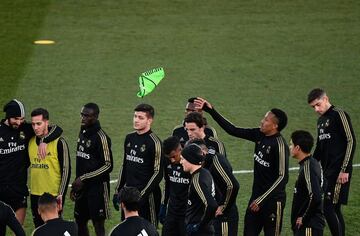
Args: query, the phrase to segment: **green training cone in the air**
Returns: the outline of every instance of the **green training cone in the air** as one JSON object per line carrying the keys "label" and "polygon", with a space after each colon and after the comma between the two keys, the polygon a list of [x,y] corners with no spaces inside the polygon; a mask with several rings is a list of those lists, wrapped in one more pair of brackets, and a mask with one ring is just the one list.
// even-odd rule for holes
{"label": "green training cone in the air", "polygon": [[155,88],[165,76],[165,73],[162,67],[160,68],[156,68],[145,72],[140,75],[139,80],[139,84],[140,90],[137,94],[137,96],[142,98],[152,92]]}

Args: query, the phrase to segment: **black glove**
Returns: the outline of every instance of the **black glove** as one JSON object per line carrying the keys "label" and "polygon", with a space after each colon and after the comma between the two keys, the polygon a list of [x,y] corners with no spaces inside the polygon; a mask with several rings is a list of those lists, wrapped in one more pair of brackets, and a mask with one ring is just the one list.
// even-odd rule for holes
{"label": "black glove", "polygon": [[198,224],[188,224],[186,227],[186,231],[188,235],[191,235],[199,230],[200,225]]}
{"label": "black glove", "polygon": [[165,204],[161,204],[160,207],[160,209],[158,217],[161,224],[164,224],[166,218],[167,206]]}
{"label": "black glove", "polygon": [[112,202],[113,200],[113,205],[116,211],[119,211],[119,207],[120,203],[119,200],[118,195],[116,192],[113,196]]}

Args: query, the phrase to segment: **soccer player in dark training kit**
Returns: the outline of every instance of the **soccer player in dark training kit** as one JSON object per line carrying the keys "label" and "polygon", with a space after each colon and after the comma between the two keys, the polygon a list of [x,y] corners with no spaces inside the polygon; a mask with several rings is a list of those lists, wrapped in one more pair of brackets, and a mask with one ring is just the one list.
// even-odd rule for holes
{"label": "soccer player in dark training kit", "polygon": [[62,209],[63,204],[62,202],[62,198],[57,198],[49,193],[45,193],[39,197],[38,202],[38,211],[42,219],[45,223],[41,226],[35,229],[31,236],[78,236],[78,229],[76,223],[70,221],[66,221],[59,217],[59,213]]}
{"label": "soccer player in dark training kit", "polygon": [[25,233],[21,225],[17,219],[13,210],[10,206],[1,201],[0,202],[0,236],[5,236],[6,234],[6,228],[7,226],[14,232],[15,236],[25,236]]}
{"label": "soccer player in dark training kit", "polygon": [[175,136],[172,136],[164,140],[163,145],[164,154],[166,158],[164,168],[164,176],[165,182],[164,195],[164,199],[160,209],[159,218],[163,224],[162,235],[175,236],[186,236],[185,225],[185,218],[187,202],[188,191],[191,175],[187,172],[184,171],[182,166],[180,163],[180,155],[182,149],[179,138]]}
{"label": "soccer player in dark training kit", "polygon": [[297,179],[295,184],[291,215],[292,230],[293,230],[295,236],[305,236],[309,235],[316,236],[322,236],[325,223],[323,211],[323,174],[319,162],[312,157],[311,152],[314,142],[313,138],[310,133],[306,131],[299,130],[291,133],[290,149],[291,155],[299,162],[300,168]]}
{"label": "soccer player in dark training kit", "polygon": [[265,235],[280,235],[281,231],[283,214],[286,198],[285,188],[288,181],[288,168],[289,150],[285,140],[279,132],[287,125],[287,116],[282,110],[275,108],[266,113],[260,124],[260,128],[240,128],[235,126],[217,112],[209,102],[202,98],[198,98],[194,101],[198,107],[202,108],[211,115],[216,122],[230,135],[251,141],[255,143],[254,158],[254,175],[252,192],[246,212],[244,226],[244,235],[259,235],[263,228]]}
{"label": "soccer player in dark training kit", "polygon": [[231,166],[228,160],[222,155],[218,153],[214,153],[209,151],[204,140],[202,139],[193,139],[188,142],[189,144],[194,143],[200,146],[202,150],[204,157],[204,162],[203,167],[209,170],[213,178],[215,184],[216,192],[215,197],[219,206],[218,207],[215,215],[216,217],[214,221],[215,235],[222,236],[238,236],[238,223],[239,219],[238,210],[236,203],[236,200],[239,189],[239,184],[235,177]]}
{"label": "soccer player in dark training kit", "polygon": [[[31,123],[25,122],[25,109],[23,103],[15,99],[13,99],[5,105],[3,110],[6,114],[5,119],[1,120],[0,125],[0,200],[11,206],[16,213],[16,217],[22,225],[26,216],[27,198],[29,194],[27,184],[27,169],[30,164],[28,154],[28,143],[30,138],[34,136],[34,132]],[[58,138],[62,133],[62,129],[55,125],[50,127],[49,133],[41,139],[41,143],[39,145],[38,154],[40,158],[45,158],[46,154],[46,144]]]}
{"label": "soccer player in dark training kit", "polygon": [[112,229],[109,235],[110,236],[158,236],[158,233],[154,225],[145,219],[140,216],[138,212],[140,203],[141,195],[139,191],[136,187],[130,187],[124,186],[120,191],[118,195],[119,199],[120,205],[124,213],[125,219],[118,225]]}
{"label": "soccer player in dark training kit", "polygon": [[352,161],[354,156],[356,141],[350,118],[348,114],[342,110],[330,104],[329,98],[323,89],[317,88],[311,91],[308,95],[308,103],[320,116],[317,122],[317,141],[315,150],[313,155],[315,159],[321,162],[326,182],[326,186],[324,204],[324,214],[332,235],[336,235],[345,236],[345,222],[341,210],[341,205],[346,205],[348,200],[349,191],[352,172]]}
{"label": "soccer player in dark training kit", "polygon": [[69,182],[71,173],[70,158],[68,146],[64,138],[60,137],[52,141],[47,144],[47,153],[46,157],[42,159],[38,157],[37,152],[41,139],[49,134],[49,113],[46,109],[38,108],[31,112],[31,121],[35,136],[30,139],[28,149],[30,161],[30,192],[31,208],[35,227],[38,227],[44,223],[38,212],[38,200],[43,193],[48,192],[55,196],[60,196],[58,195],[66,196],[67,189]]}
{"label": "soccer player in dark training kit", "polygon": [[76,167],[76,178],[72,184],[71,197],[75,202],[74,214],[76,222],[78,226],[80,236],[88,236],[89,234],[87,223],[91,219],[97,236],[101,236],[105,235],[105,229],[104,225],[105,219],[109,219],[109,196],[110,192],[109,188],[110,174],[113,168],[113,160],[111,148],[111,140],[106,134],[101,127],[98,119],[100,111],[98,105],[94,103],[87,103],[81,110],[81,128],[77,144]]}
{"label": "soccer player in dark training kit", "polygon": [[196,112],[192,112],[186,116],[184,120],[185,126],[185,128],[188,134],[188,136],[190,140],[196,138],[203,139],[205,142],[211,153],[212,152],[217,152],[226,157],[226,153],[224,144],[219,140],[218,139],[208,135],[206,135],[205,130],[206,124],[204,119],[201,113]]}
{"label": "soccer player in dark training kit", "polygon": [[139,215],[152,223],[156,228],[158,223],[158,216],[161,199],[161,190],[159,184],[163,176],[163,158],[161,141],[150,128],[154,118],[154,109],[151,105],[145,104],[140,104],[134,109],[133,126],[135,131],[126,136],[124,144],[124,157],[122,166],[120,170],[119,177],[113,200],[115,209],[119,209],[117,193],[124,186],[137,187],[141,194],[141,197]]}
{"label": "soccer player in dark training kit", "polygon": [[201,168],[204,160],[202,153],[201,147],[195,144],[189,144],[182,150],[180,163],[182,164],[184,171],[191,173],[191,180],[188,192],[186,215],[185,222],[187,234],[193,236],[205,236],[214,235],[214,228],[211,221],[214,219],[216,210],[218,207],[215,197],[215,185],[212,177],[208,170]]}
{"label": "soccer player in dark training kit", "polygon": [[[185,143],[190,139],[186,130],[184,121],[179,125],[174,128],[173,131],[172,135],[175,136],[177,136],[180,140],[182,147],[184,147]],[[197,112],[202,114],[202,110],[195,107],[194,100],[197,98],[193,97],[191,98],[189,98],[185,108],[185,117],[189,114],[193,112]],[[206,120],[205,119],[205,123],[206,125],[204,131],[207,136],[210,137],[218,138],[216,130],[212,127],[208,125],[207,124]]]}

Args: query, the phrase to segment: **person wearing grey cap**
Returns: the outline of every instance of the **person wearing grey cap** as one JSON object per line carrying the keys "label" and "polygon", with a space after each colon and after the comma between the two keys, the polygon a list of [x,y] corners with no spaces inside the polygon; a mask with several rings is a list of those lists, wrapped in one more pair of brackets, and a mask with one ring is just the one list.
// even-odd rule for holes
{"label": "person wearing grey cap", "polygon": [[[23,225],[26,213],[28,191],[27,182],[27,169],[30,164],[28,156],[28,140],[35,135],[31,123],[25,123],[25,109],[23,103],[16,99],[13,99],[4,106],[3,110],[6,114],[5,119],[1,120],[0,125],[0,200],[10,205],[15,212],[18,220]],[[40,158],[44,158],[46,155],[46,144],[58,138],[62,133],[62,129],[55,125],[50,128],[49,134],[42,138],[39,147],[38,154]]]}
{"label": "person wearing grey cap", "polygon": [[189,144],[181,151],[181,160],[180,162],[185,172],[189,172],[191,175],[191,182],[189,187],[186,214],[185,219],[186,231],[188,235],[198,235],[196,236],[205,235],[214,235],[215,231],[211,221],[215,218],[215,213],[218,206],[215,197],[215,185],[212,177],[209,171],[201,167],[204,160],[202,153],[201,147],[196,144]]}

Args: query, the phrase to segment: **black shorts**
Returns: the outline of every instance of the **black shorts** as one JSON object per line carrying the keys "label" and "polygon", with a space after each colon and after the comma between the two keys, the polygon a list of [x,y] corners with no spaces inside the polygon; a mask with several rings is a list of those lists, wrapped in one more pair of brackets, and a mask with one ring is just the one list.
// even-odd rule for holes
{"label": "black shorts", "polygon": [[185,215],[184,217],[180,217],[167,214],[166,217],[162,230],[162,235],[171,236],[186,236],[185,223]]}
{"label": "black shorts", "polygon": [[19,186],[3,185],[5,186],[0,186],[0,200],[9,205],[10,205],[13,210],[16,211],[21,208],[26,208],[27,206],[27,196],[29,195],[28,190],[26,185],[24,186]]}
{"label": "black shorts", "polygon": [[101,183],[92,183],[86,186],[78,199],[75,201],[74,214],[76,221],[88,221],[89,219],[93,220],[97,220],[108,219],[110,215],[109,202],[109,182],[103,182]]}

